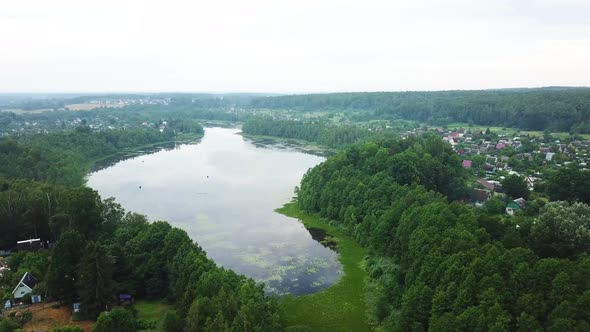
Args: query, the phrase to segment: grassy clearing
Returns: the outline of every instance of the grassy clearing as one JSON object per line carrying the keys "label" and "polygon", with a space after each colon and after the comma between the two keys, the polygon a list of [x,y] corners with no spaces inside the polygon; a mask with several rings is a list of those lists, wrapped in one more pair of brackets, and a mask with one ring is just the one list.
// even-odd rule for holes
{"label": "grassy clearing", "polygon": [[156,328],[149,331],[163,331],[162,325],[164,316],[168,311],[172,311],[174,310],[172,306],[160,300],[153,301],[143,300],[138,300],[134,305],[134,307],[137,311],[138,315],[138,319],[153,322],[156,324]]}
{"label": "grassy clearing", "polygon": [[306,326],[312,331],[371,331],[371,326],[367,323],[364,284],[366,273],[361,265],[366,252],[363,248],[339,228],[329,224],[323,219],[301,211],[297,203],[289,203],[276,211],[287,216],[300,219],[306,227],[313,227],[322,229],[336,239],[339,255],[339,261],[343,264],[344,275],[339,282],[327,289],[315,294],[297,297],[293,296],[287,296],[281,299],[281,304],[284,314],[285,326]]}

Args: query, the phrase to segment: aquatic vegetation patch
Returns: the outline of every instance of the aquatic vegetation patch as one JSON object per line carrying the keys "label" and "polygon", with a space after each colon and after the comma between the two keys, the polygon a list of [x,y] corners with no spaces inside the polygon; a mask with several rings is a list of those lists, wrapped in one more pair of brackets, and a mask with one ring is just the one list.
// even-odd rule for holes
{"label": "aquatic vegetation patch", "polygon": [[367,306],[365,302],[364,281],[367,276],[366,271],[360,266],[367,251],[353,240],[341,229],[316,216],[300,211],[297,202],[286,204],[283,208],[276,210],[280,213],[301,220],[306,227],[321,228],[328,234],[338,239],[339,259],[344,274],[338,282],[322,291],[307,296],[286,296],[281,299],[281,305],[285,314],[285,326],[300,326],[312,331],[371,331],[371,326],[367,323],[366,314]]}

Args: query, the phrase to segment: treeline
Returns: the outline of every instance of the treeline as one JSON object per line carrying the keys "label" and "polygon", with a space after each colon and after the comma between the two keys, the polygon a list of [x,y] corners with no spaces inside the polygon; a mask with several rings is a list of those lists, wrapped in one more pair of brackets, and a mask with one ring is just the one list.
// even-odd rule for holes
{"label": "treeline", "polygon": [[[40,280],[32,293],[70,305],[75,302],[82,302],[81,318],[95,319],[99,313],[118,304],[118,294],[130,294],[139,299],[165,299],[176,305],[176,312],[166,318],[168,331],[280,331],[278,308],[273,299],[265,296],[262,286],[249,279],[217,266],[185,232],[161,221],[149,223],[144,216],[128,213],[112,199],[102,200],[96,191],[81,185],[88,165],[95,159],[106,156],[125,147],[133,147],[168,138],[156,130],[130,130],[93,132],[84,127],[76,131],[0,140],[0,249],[11,249],[19,239],[41,238],[42,242],[51,244],[51,250],[15,253],[8,258],[10,269],[0,280],[0,303],[12,298],[11,291],[25,272],[29,272]],[[141,323],[124,319],[126,327],[116,327],[115,319],[121,312],[118,308],[113,315],[102,315],[96,331],[126,330],[132,332],[141,328]],[[1,326],[8,326],[11,332],[16,326],[13,321],[0,320]]]}
{"label": "treeline", "polygon": [[[198,120],[231,121],[245,121],[249,115],[243,112],[232,111],[228,109],[211,109],[182,104],[180,105],[131,105],[121,108],[101,108],[85,111],[50,111],[34,113],[24,113],[18,114],[6,111],[0,112],[0,129],[7,128],[11,125],[19,124],[23,127],[25,122],[37,122],[40,129],[47,128],[55,130],[64,129],[66,123],[79,120],[89,123],[101,123],[103,127],[112,126],[116,127],[129,126],[134,127],[146,122],[160,125],[165,120],[168,124],[167,128],[183,131],[182,127],[176,126],[179,124],[198,123]],[[197,130],[191,130],[191,133],[198,133]],[[197,128],[197,126],[191,126],[191,129]]]}
{"label": "treeline", "polygon": [[354,126],[335,126],[322,123],[316,123],[309,121],[279,120],[274,120],[270,118],[256,117],[250,117],[243,125],[242,130],[245,134],[265,136],[271,136],[284,138],[299,139],[320,144],[328,147],[335,148],[345,147],[366,139],[371,136],[375,136],[371,132],[365,129]]}
{"label": "treeline", "polygon": [[437,138],[422,138],[403,142],[381,141],[351,147],[314,168],[305,175],[298,191],[298,202],[303,209],[341,222],[356,240],[372,252],[367,260],[369,319],[382,331],[586,331],[590,329],[590,284],[586,276],[590,271],[590,258],[587,254],[590,244],[590,206],[580,203],[550,203],[541,208],[540,213],[532,217],[523,214],[512,218],[496,215],[455,202],[449,203],[448,197],[459,197],[461,193],[461,165],[449,147]]}
{"label": "treeline", "polygon": [[[94,132],[88,127],[82,126],[74,130],[26,136],[4,138],[0,140],[0,178],[15,179],[27,179],[67,185],[81,185],[91,163],[100,158],[114,154],[122,149],[174,140],[174,133],[170,131],[161,132],[155,129],[146,129],[110,130]],[[201,133],[203,128],[199,126]]]}
{"label": "treeline", "polygon": [[168,105],[130,105],[123,108],[123,113],[110,110],[111,114],[119,116],[126,120],[133,121],[145,121],[146,117],[149,119],[156,120],[163,118],[192,119],[226,121],[243,121],[247,118],[246,114],[236,111],[232,111],[226,108],[221,109],[217,108],[218,106],[199,105],[186,102],[179,102]]}
{"label": "treeline", "polygon": [[296,95],[261,98],[257,98],[252,101],[252,107],[276,109],[295,109],[305,111],[332,110],[365,110],[374,118],[395,117],[441,125],[453,122],[460,122],[491,126],[514,127],[529,130],[538,130],[561,131],[581,133],[590,133],[590,89],[584,88],[546,88],[544,89],[525,89],[503,90],[419,92],[336,93],[330,94]]}

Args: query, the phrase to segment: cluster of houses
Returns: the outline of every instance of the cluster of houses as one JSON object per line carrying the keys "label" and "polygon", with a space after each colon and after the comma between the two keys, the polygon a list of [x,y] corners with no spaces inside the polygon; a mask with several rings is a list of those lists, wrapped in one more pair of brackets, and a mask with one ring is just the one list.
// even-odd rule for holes
{"label": "cluster of houses", "polygon": [[15,120],[7,124],[0,126],[0,136],[19,136],[33,134],[47,134],[52,131],[75,128],[82,125],[86,125],[94,130],[105,130],[110,129],[125,128],[129,127],[129,124],[122,122],[118,117],[112,117],[113,121],[100,117],[91,117],[82,119],[78,117],[73,118],[65,117],[63,119],[53,120],[26,121],[20,120]]}
{"label": "cluster of houses", "polygon": [[[590,158],[590,140],[570,140],[563,142],[558,139],[550,138],[546,139],[540,136],[498,135],[487,131],[460,128],[452,130],[446,130],[442,128],[432,129],[445,141],[449,143],[462,159],[462,166],[467,169],[471,169],[478,177],[471,195],[471,203],[477,206],[481,205],[495,195],[500,195],[504,198],[501,182],[507,175],[516,174],[524,177],[529,190],[533,191],[535,183],[543,178],[543,174],[534,170],[543,167],[562,167],[575,163],[581,170],[585,170]],[[521,198],[508,202],[505,210],[508,215],[513,215],[517,211],[526,208],[526,201]],[[518,165],[511,165],[512,161]]]}
{"label": "cluster of houses", "polygon": [[87,101],[87,104],[97,105],[97,107],[120,107],[130,105],[169,105],[172,99],[168,97],[160,97],[144,96],[142,97],[137,97],[115,98],[99,98]]}

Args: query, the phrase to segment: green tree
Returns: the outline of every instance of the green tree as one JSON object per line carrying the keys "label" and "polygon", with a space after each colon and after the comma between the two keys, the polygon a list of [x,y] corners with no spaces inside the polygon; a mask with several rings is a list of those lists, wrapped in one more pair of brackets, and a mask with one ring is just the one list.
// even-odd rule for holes
{"label": "green tree", "polygon": [[201,322],[204,318],[201,314],[201,310],[199,300],[195,299],[191,305],[189,310],[186,316],[185,331],[188,332],[196,332],[200,331],[201,327]]}
{"label": "green tree", "polygon": [[507,176],[502,182],[502,187],[508,196],[513,199],[520,198],[528,199],[530,193],[527,186],[526,182],[523,177],[513,174]]}
{"label": "green tree", "polygon": [[77,283],[78,293],[82,301],[82,309],[91,316],[95,315],[111,303],[113,298],[112,289],[112,274],[114,262],[112,257],[108,255],[107,250],[99,244],[91,241],[84,249],[84,254],[79,265],[79,279]]}
{"label": "green tree", "polygon": [[57,298],[71,303],[77,299],[76,285],[78,278],[78,265],[83,254],[84,240],[82,236],[77,231],[69,230],[63,233],[52,251],[52,258],[49,270],[48,284],[52,295]]}
{"label": "green tree", "polygon": [[582,203],[574,203],[570,205],[564,202],[553,202],[546,205],[541,209],[541,213],[532,225],[530,229],[530,240],[533,246],[541,256],[572,257],[583,252],[587,252],[590,248],[590,206]]}

